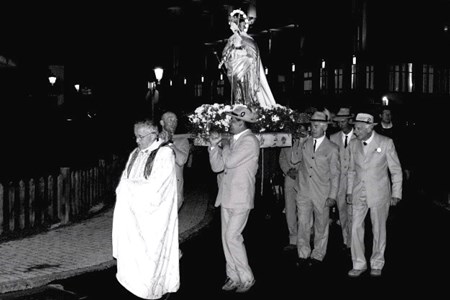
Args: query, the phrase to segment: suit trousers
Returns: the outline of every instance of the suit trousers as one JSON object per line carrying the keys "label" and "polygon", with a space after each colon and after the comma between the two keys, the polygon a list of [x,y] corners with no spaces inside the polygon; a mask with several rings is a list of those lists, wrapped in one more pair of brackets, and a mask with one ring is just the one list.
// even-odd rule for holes
{"label": "suit trousers", "polygon": [[298,228],[297,213],[297,206],[296,202],[297,192],[296,186],[299,186],[295,183],[297,181],[286,175],[284,182],[285,213],[287,225],[289,236],[289,244],[293,245],[297,245],[297,232]]}
{"label": "suit trousers", "polygon": [[[352,255],[353,269],[367,269],[367,264],[365,254],[364,236],[365,232],[364,224],[366,216],[369,210],[364,191],[359,199],[353,199],[353,211],[351,253]],[[385,262],[384,254],[386,246],[386,223],[389,211],[390,203],[388,202],[370,208],[370,216],[372,227],[373,239],[372,248],[372,252],[370,260],[370,267],[373,269],[382,269]]]}
{"label": "suit trousers", "polygon": [[[321,212],[314,205],[311,199],[299,198],[297,200],[298,228],[298,235],[297,244],[298,256],[305,259],[310,257],[317,260],[322,261],[326,255],[329,233],[329,207],[324,207]],[[311,251],[310,241],[311,237],[311,224],[313,224],[314,232],[314,249]]]}
{"label": "suit trousers", "polygon": [[338,195],[337,200],[337,205],[339,216],[339,220],[342,232],[343,243],[348,247],[351,247],[351,237],[352,217],[353,211],[352,205],[348,205],[346,202],[346,195]]}
{"label": "suit trousers", "polygon": [[241,283],[254,280],[254,276],[248,262],[246,250],[242,233],[246,225],[250,213],[250,209],[241,209],[225,208],[221,207],[221,222],[222,242],[226,263],[226,275],[235,282],[241,282]]}

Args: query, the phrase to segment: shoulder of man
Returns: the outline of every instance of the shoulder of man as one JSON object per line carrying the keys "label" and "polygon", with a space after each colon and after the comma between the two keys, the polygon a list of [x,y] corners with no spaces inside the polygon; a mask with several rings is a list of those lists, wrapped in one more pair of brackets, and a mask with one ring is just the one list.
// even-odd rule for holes
{"label": "shoulder of man", "polygon": [[330,140],[336,139],[340,137],[339,136],[341,132],[342,131],[337,131],[339,132],[332,133],[330,136]]}

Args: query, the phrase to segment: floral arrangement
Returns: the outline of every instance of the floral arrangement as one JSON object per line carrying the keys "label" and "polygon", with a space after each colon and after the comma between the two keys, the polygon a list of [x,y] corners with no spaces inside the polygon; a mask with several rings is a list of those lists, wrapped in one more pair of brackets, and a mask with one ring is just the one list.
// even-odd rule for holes
{"label": "floral arrangement", "polygon": [[240,9],[236,9],[232,11],[229,16],[229,24],[230,26],[232,21],[233,22],[237,24],[239,24],[239,16],[236,16],[236,14],[238,14],[243,18],[245,23],[244,32],[247,32],[249,27],[249,20],[246,14]]}
{"label": "floral arrangement", "polygon": [[204,104],[196,108],[192,114],[188,115],[188,119],[190,123],[190,132],[196,135],[199,135],[205,138],[209,136],[210,132],[214,131],[222,133],[228,133],[230,125],[229,124],[231,117],[225,113],[227,112],[231,112],[233,108],[229,105],[215,103],[213,104]]}
{"label": "floral arrangement", "polygon": [[[252,105],[248,107],[258,116],[258,121],[251,126],[254,133],[277,133],[282,132],[287,133],[291,133],[295,138],[300,124],[309,123],[310,115],[307,113],[297,111],[278,104],[271,107],[262,107],[258,105]],[[216,131],[220,133],[228,133],[229,131],[231,116],[227,115],[226,112],[232,112],[233,106],[215,103],[213,104],[204,104],[195,109],[194,113],[188,115],[190,126],[190,132],[198,136],[199,135],[206,139],[212,131]]]}
{"label": "floral arrangement", "polygon": [[266,107],[257,107],[252,109],[258,111],[258,121],[253,128],[255,132],[263,133],[268,132],[283,132],[295,134],[299,126],[299,123],[308,123],[309,119],[307,115],[303,113],[300,113],[290,108],[283,106],[279,104],[275,104],[274,106],[268,108]]}

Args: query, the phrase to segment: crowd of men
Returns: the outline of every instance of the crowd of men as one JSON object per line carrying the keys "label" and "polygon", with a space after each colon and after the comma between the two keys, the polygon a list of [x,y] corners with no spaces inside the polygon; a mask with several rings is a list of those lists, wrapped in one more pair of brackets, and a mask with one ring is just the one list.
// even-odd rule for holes
{"label": "crowd of men", "polygon": [[[385,261],[384,253],[386,248],[386,226],[390,207],[396,205],[402,198],[403,181],[410,176],[405,156],[400,156],[402,149],[400,136],[396,136],[397,128],[392,122],[390,110],[386,108],[380,113],[378,123],[373,114],[361,111],[355,115],[349,107],[342,107],[335,115],[326,109],[303,114],[293,138],[291,146],[280,149],[278,160],[279,166],[284,176],[284,210],[289,235],[286,250],[296,250],[298,269],[304,269],[321,264],[326,256],[331,222],[335,221],[341,227],[342,249],[351,257],[353,268],[347,272],[349,277],[358,277],[370,268],[370,275],[376,277],[381,276]],[[190,143],[186,137],[176,137],[177,117],[173,112],[162,114],[159,124],[150,119],[135,122],[134,131],[138,147],[131,152],[118,187],[113,227],[113,255],[118,261],[117,279],[126,289],[135,295],[148,299],[159,298],[177,291],[180,284],[178,260],[182,257],[178,244],[177,215],[183,204],[183,167],[189,157]],[[252,124],[257,122],[257,115],[248,106],[236,105],[230,113],[230,137],[212,131],[209,138],[208,152],[211,169],[217,176],[217,195],[215,206],[220,207],[222,244],[225,258],[226,281],[221,289],[228,292],[244,293],[250,290],[256,282],[247,254],[243,234],[252,209],[256,206],[255,191],[260,161],[260,144],[252,129]],[[372,233],[372,250],[369,259],[365,255],[365,221],[367,214],[370,218]],[[157,270],[166,270],[156,277]]]}

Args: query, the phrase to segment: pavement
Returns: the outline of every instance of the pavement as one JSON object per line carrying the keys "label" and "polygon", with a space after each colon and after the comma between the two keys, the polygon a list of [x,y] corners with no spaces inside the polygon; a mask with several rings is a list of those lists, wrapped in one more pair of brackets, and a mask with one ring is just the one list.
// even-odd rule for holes
{"label": "pavement", "polygon": [[[0,294],[8,293],[41,287],[51,282],[79,275],[88,272],[103,270],[117,265],[112,256],[112,225],[113,207],[109,207],[88,219],[24,238],[7,241],[0,243]],[[185,196],[185,201],[179,213],[179,227],[180,245],[194,236],[212,220],[213,214],[212,202],[207,189],[203,188],[191,189],[187,188]]]}
{"label": "pavement", "polygon": [[[270,295],[277,299],[299,292],[299,284],[311,291],[321,291],[325,297],[334,297],[343,286],[351,286],[366,291],[385,293],[388,289],[416,293],[425,291],[429,296],[448,291],[447,277],[441,275],[450,269],[450,244],[445,242],[450,226],[448,203],[437,205],[433,198],[414,189],[400,204],[390,212],[388,243],[384,273],[381,279],[374,279],[366,274],[356,280],[348,278],[347,273],[351,266],[351,261],[347,254],[341,251],[340,228],[335,224],[330,227],[330,238],[327,257],[318,269],[298,270],[295,265],[296,258],[295,251],[287,254],[283,249],[287,241],[287,232],[284,215],[278,205],[271,209],[271,217],[267,219],[267,208],[262,202],[254,210],[245,231],[245,242],[257,283],[245,298],[265,298]],[[112,257],[112,208],[107,208],[88,219],[31,236],[0,243],[0,298],[15,299],[12,294],[43,288],[50,283],[59,282],[69,291],[74,291],[81,296],[93,292],[88,299],[105,299],[104,291],[114,290],[115,261]],[[208,166],[206,157],[200,157],[193,167],[185,169],[185,202],[179,214],[179,224],[180,246],[184,253],[181,265],[182,286],[178,292],[170,296],[176,299],[199,299],[200,295],[205,299],[230,299],[241,295],[223,293],[221,289],[225,273],[225,267],[221,240],[219,211],[213,207],[216,190],[216,178]],[[370,232],[368,228],[366,249],[370,250]],[[46,298],[26,298],[31,299],[50,299]]]}

